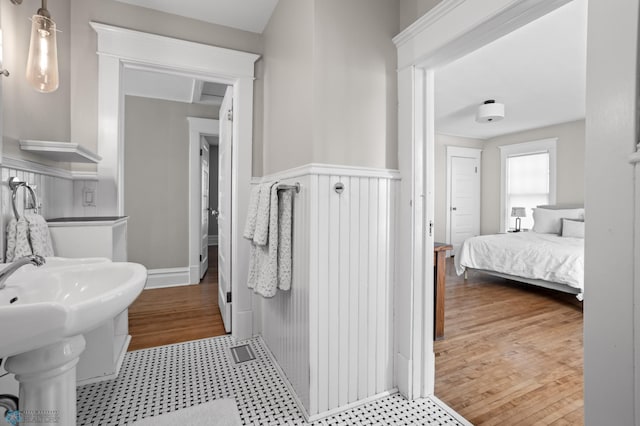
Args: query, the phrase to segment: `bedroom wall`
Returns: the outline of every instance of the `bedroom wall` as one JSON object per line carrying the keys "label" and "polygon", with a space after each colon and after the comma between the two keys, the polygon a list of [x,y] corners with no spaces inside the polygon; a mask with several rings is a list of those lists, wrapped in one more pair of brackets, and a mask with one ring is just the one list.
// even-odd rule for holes
{"label": "bedroom wall", "polygon": [[449,146],[483,149],[484,145],[484,140],[440,134],[436,134],[435,145],[435,215],[434,232],[435,240],[439,242],[446,242],[446,219],[448,214],[446,205],[447,193],[447,178],[446,147]]}
{"label": "bedroom wall", "polygon": [[491,234],[499,232],[500,214],[500,187],[501,171],[499,146],[557,137],[557,189],[556,204],[573,204],[584,203],[585,151],[585,120],[580,120],[507,135],[486,140],[482,157],[481,234]]}

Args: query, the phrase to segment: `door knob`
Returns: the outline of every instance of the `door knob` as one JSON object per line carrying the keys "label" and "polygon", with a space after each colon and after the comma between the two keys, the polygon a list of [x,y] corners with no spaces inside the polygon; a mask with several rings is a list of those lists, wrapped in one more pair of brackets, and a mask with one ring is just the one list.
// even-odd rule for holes
{"label": "door knob", "polygon": [[219,213],[219,211],[214,209],[209,209],[211,210],[211,214],[217,219],[218,219]]}
{"label": "door knob", "polygon": [[452,211],[457,211],[457,208],[456,207],[452,207]]}

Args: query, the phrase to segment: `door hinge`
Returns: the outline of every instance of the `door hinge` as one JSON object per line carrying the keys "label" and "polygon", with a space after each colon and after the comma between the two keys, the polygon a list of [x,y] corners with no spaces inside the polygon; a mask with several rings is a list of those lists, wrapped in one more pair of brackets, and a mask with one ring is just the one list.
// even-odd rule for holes
{"label": "door hinge", "polygon": [[199,259],[201,263],[202,261],[202,255],[200,253]]}
{"label": "door hinge", "polygon": [[227,303],[231,303],[232,301],[232,299],[231,292],[227,292],[226,297],[226,299]]}
{"label": "door hinge", "polygon": [[204,155],[203,154],[203,150],[201,148],[200,150],[200,156]]}
{"label": "door hinge", "polygon": [[429,236],[432,236],[433,234],[433,221],[429,221]]}
{"label": "door hinge", "polygon": [[227,118],[229,121],[233,121],[233,110],[231,109],[230,108],[227,112]]}
{"label": "door hinge", "polygon": [[475,170],[476,175],[478,172],[478,168],[476,165]]}

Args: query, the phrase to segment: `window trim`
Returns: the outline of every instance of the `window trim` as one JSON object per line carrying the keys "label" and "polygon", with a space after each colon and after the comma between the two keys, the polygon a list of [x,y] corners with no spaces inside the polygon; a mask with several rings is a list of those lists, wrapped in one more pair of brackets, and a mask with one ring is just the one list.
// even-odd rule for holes
{"label": "window trim", "polygon": [[557,142],[558,138],[548,138],[539,140],[499,146],[501,158],[501,177],[500,200],[500,232],[506,232],[508,227],[508,213],[506,210],[506,165],[508,157],[532,154],[545,152],[549,152],[549,204],[556,204],[557,166]]}

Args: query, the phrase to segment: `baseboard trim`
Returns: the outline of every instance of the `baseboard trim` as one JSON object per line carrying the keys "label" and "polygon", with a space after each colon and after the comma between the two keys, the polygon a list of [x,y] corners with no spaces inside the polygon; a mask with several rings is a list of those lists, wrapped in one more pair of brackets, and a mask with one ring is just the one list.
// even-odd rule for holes
{"label": "baseboard trim", "polygon": [[208,245],[211,246],[217,246],[218,244],[218,235],[209,235],[208,240]]}
{"label": "baseboard trim", "polygon": [[400,393],[406,398],[410,395],[409,383],[409,379],[411,372],[411,364],[408,359],[401,354],[396,352],[395,363],[396,384]]}
{"label": "baseboard trim", "polygon": [[176,268],[156,269],[148,270],[147,275],[147,282],[144,289],[171,287],[188,285],[191,284],[190,275],[190,268],[185,267],[183,268]]}
{"label": "baseboard trim", "polygon": [[287,388],[295,403],[299,409],[302,413],[305,420],[309,422],[310,418],[307,409],[298,396],[293,386],[280,366],[268,345],[261,334],[254,337],[256,337],[260,340],[264,348],[266,349],[265,352],[269,358],[276,370],[278,374]]}
{"label": "baseboard trim", "polygon": [[460,423],[464,426],[473,426],[473,424],[471,423],[450,407],[434,395],[427,397],[439,406],[446,412],[453,417]]}
{"label": "baseboard trim", "polygon": [[330,417],[335,415],[352,409],[369,403],[389,396],[398,393],[397,387],[389,390],[379,393],[363,399],[335,408],[318,414],[312,415],[308,418],[308,422],[312,423],[325,418]]}
{"label": "baseboard trim", "polygon": [[121,348],[120,349],[114,372],[111,374],[79,380],[76,381],[76,386],[82,386],[90,384],[93,384],[114,379],[118,377],[125,356],[129,345],[131,340],[131,335],[127,335],[124,340]]}

